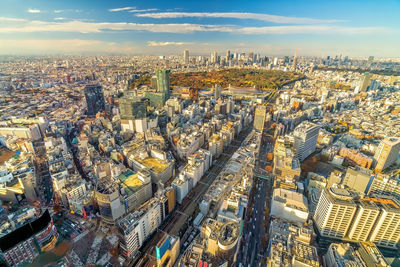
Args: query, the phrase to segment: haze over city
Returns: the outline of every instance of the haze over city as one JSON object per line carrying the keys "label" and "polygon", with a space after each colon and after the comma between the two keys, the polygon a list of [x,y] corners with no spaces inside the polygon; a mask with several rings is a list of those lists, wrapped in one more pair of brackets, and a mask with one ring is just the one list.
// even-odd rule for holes
{"label": "haze over city", "polygon": [[170,1],[55,1],[3,0],[0,5],[0,54],[58,54],[73,53],[164,54],[175,54],[184,49],[190,49],[193,54],[203,55],[215,50],[219,51],[232,50],[252,50],[259,53],[273,55],[299,54],[310,56],[324,56],[332,54],[344,54],[356,57],[373,54],[377,57],[398,57],[397,45],[400,41],[398,13],[400,12],[400,3],[396,1],[288,1],[282,3],[278,1],[210,1],[192,2]]}

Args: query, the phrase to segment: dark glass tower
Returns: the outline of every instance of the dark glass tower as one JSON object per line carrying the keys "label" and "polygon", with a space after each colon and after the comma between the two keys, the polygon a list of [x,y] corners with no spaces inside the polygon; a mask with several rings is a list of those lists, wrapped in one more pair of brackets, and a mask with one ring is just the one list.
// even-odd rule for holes
{"label": "dark glass tower", "polygon": [[100,111],[104,111],[105,109],[105,102],[103,93],[102,88],[100,85],[87,85],[84,90],[87,106],[87,112],[88,116],[94,116]]}

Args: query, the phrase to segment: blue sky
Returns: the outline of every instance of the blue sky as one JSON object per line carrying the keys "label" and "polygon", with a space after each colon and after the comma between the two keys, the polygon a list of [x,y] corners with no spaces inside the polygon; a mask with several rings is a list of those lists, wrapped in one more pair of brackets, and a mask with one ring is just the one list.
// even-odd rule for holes
{"label": "blue sky", "polygon": [[98,53],[147,54],[161,55],[181,54],[184,49],[188,49],[192,55],[208,55],[215,50],[223,54],[227,50],[245,52],[253,51],[265,55],[292,55],[297,51],[299,55],[312,55],[321,56],[341,54],[356,57],[373,55],[377,57],[400,57],[400,0],[350,1],[337,0],[333,1],[270,1],[266,0],[262,1],[170,1],[95,1],[71,0],[67,1],[55,0],[0,0],[0,54],[61,54]]}

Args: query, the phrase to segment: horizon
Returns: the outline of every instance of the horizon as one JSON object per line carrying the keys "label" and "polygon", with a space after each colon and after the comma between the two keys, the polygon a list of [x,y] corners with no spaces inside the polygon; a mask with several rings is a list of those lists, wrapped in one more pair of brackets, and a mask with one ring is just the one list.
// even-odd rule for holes
{"label": "horizon", "polygon": [[185,3],[183,8],[181,1],[145,1],[82,1],[72,0],[67,3],[42,0],[33,2],[26,0],[16,2],[12,0],[4,0],[0,13],[0,55],[56,55],[107,54],[130,55],[180,55],[184,49],[189,49],[191,55],[208,55],[213,51],[242,51],[274,56],[293,55],[296,51],[299,56],[316,56],[320,57],[340,54],[355,58],[374,56],[378,58],[399,58],[397,46],[400,41],[400,23],[396,15],[400,10],[400,1],[387,1],[383,4],[372,1],[336,1],[332,3],[322,3],[318,1],[288,1],[284,4],[271,1],[233,2],[224,1],[218,2],[204,1],[200,4],[196,3]]}

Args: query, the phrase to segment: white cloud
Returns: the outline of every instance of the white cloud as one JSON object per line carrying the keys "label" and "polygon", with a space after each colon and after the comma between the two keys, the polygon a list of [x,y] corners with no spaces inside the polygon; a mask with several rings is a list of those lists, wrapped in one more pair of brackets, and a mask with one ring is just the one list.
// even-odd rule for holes
{"label": "white cloud", "polygon": [[[234,34],[264,35],[267,34],[346,34],[350,35],[361,34],[377,34],[398,33],[398,30],[396,30],[380,27],[351,27],[323,25],[306,25],[276,26],[254,27],[246,27],[227,25],[210,25],[183,23],[161,24],[144,24],[121,22],[91,22],[79,20],[53,22],[36,20],[32,21],[17,19],[20,23],[10,25],[0,24],[0,33],[14,33],[37,32],[69,32],[92,33],[97,33],[107,31],[142,31],[162,33],[176,33],[180,34],[198,32],[224,32]],[[6,18],[10,21],[14,18]]]}
{"label": "white cloud", "polygon": [[109,12],[117,12],[130,10],[136,8],[134,7],[124,7],[120,8],[108,9]]}
{"label": "white cloud", "polygon": [[29,13],[41,13],[41,10],[37,9],[34,9],[30,8],[26,11]]}
{"label": "white cloud", "polygon": [[57,13],[61,13],[65,10],[54,10],[54,13],[59,14]]}
{"label": "white cloud", "polygon": [[300,24],[321,23],[325,23],[340,22],[340,20],[327,20],[308,18],[292,17],[272,15],[268,14],[254,13],[228,12],[161,12],[157,13],[153,13],[139,14],[135,16],[142,17],[146,17],[158,19],[169,18],[199,17],[225,18],[246,19],[251,19],[269,22],[278,23]]}
{"label": "white cloud", "polygon": [[148,9],[135,9],[128,11],[132,13],[148,12],[152,11],[156,11],[159,9],[155,8],[152,8]]}
{"label": "white cloud", "polygon": [[154,47],[171,46],[179,46],[193,44],[192,42],[161,42],[152,41],[148,41],[147,44],[149,46]]}
{"label": "white cloud", "polygon": [[54,18],[54,20],[65,20],[67,18],[61,17],[58,17]]}
{"label": "white cloud", "polygon": [[28,21],[26,19],[16,18],[4,17],[0,17],[0,21],[9,22],[24,22]]}

